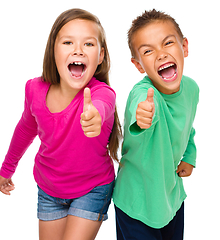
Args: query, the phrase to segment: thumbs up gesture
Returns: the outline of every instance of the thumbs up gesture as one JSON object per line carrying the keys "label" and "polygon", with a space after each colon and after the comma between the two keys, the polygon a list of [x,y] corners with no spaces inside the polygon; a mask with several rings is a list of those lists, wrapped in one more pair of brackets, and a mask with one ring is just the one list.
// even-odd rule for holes
{"label": "thumbs up gesture", "polygon": [[94,106],[91,99],[91,93],[89,88],[85,88],[84,91],[84,103],[83,112],[81,115],[81,120],[80,122],[85,135],[90,138],[98,136],[101,132],[101,126],[102,120],[100,115],[98,111]]}
{"label": "thumbs up gesture", "polygon": [[151,127],[154,114],[155,110],[155,107],[153,98],[154,94],[154,90],[153,88],[149,88],[148,90],[147,97],[145,101],[139,103],[136,111],[136,115],[137,125],[142,129],[147,129]]}

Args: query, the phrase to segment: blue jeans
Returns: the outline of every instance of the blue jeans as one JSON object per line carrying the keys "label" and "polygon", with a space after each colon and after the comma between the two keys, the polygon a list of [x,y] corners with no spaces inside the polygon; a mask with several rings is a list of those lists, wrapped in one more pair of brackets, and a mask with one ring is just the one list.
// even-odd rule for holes
{"label": "blue jeans", "polygon": [[66,217],[67,215],[71,215],[91,220],[98,221],[105,221],[108,217],[107,212],[110,204],[114,186],[114,181],[109,184],[101,186],[96,187],[87,194],[81,197],[74,199],[63,199],[50,196],[44,192],[41,188],[38,187],[38,219],[45,221],[50,221]]}

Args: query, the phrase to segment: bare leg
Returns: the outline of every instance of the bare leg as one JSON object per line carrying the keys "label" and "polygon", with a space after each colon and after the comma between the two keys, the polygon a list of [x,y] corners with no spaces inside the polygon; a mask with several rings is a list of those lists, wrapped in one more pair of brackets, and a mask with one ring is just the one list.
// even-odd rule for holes
{"label": "bare leg", "polygon": [[39,220],[39,240],[62,240],[63,238],[64,231],[66,226],[66,222],[67,218],[66,217],[64,218],[52,221],[43,221]]}
{"label": "bare leg", "polygon": [[68,215],[66,223],[66,226],[64,236],[62,240],[94,240],[102,223],[103,222],[94,221],[77,217],[76,216]]}

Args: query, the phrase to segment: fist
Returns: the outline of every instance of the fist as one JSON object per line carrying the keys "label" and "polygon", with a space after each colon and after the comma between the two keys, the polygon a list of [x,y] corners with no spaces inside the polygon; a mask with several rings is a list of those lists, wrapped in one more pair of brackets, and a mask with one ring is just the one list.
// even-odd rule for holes
{"label": "fist", "polygon": [[193,169],[194,167],[190,164],[183,161],[182,160],[178,166],[177,171],[176,171],[180,178],[181,177],[187,177],[191,175],[193,171]]}
{"label": "fist", "polygon": [[91,99],[91,93],[89,88],[85,88],[84,91],[84,101],[83,112],[81,115],[81,121],[80,121],[82,129],[83,130],[85,135],[90,138],[98,136],[101,132],[102,119],[98,111],[94,106]]}
{"label": "fist", "polygon": [[154,94],[154,90],[153,88],[149,88],[148,90],[147,97],[145,101],[139,103],[136,111],[136,115],[137,125],[142,129],[147,129],[151,127],[155,110],[155,107],[153,98]]}
{"label": "fist", "polygon": [[10,191],[14,190],[15,189],[14,184],[11,179],[7,179],[1,176],[0,177],[0,191],[5,194],[8,195],[10,195]]}

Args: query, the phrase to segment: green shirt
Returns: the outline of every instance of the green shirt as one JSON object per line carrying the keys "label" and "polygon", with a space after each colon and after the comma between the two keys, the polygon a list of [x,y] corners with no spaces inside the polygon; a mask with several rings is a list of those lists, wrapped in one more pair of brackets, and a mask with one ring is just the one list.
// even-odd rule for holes
{"label": "green shirt", "polygon": [[[199,89],[196,83],[190,78],[183,76],[181,82],[179,91],[171,95],[167,95],[160,92],[154,87],[150,79],[146,76],[143,80],[136,84],[129,95],[125,112],[124,135],[124,140],[122,150],[122,154],[121,165],[118,172],[113,198],[115,205],[131,217],[139,220],[151,227],[156,228],[161,228],[168,224],[173,218],[186,197],[182,180],[176,172],[178,165],[181,160],[195,166],[196,154],[196,147],[194,141],[195,129],[192,127],[199,97]],[[144,130],[140,129],[136,122],[136,110],[139,103],[146,100],[148,88],[154,88],[154,97],[155,111],[152,126],[148,129]]]}

